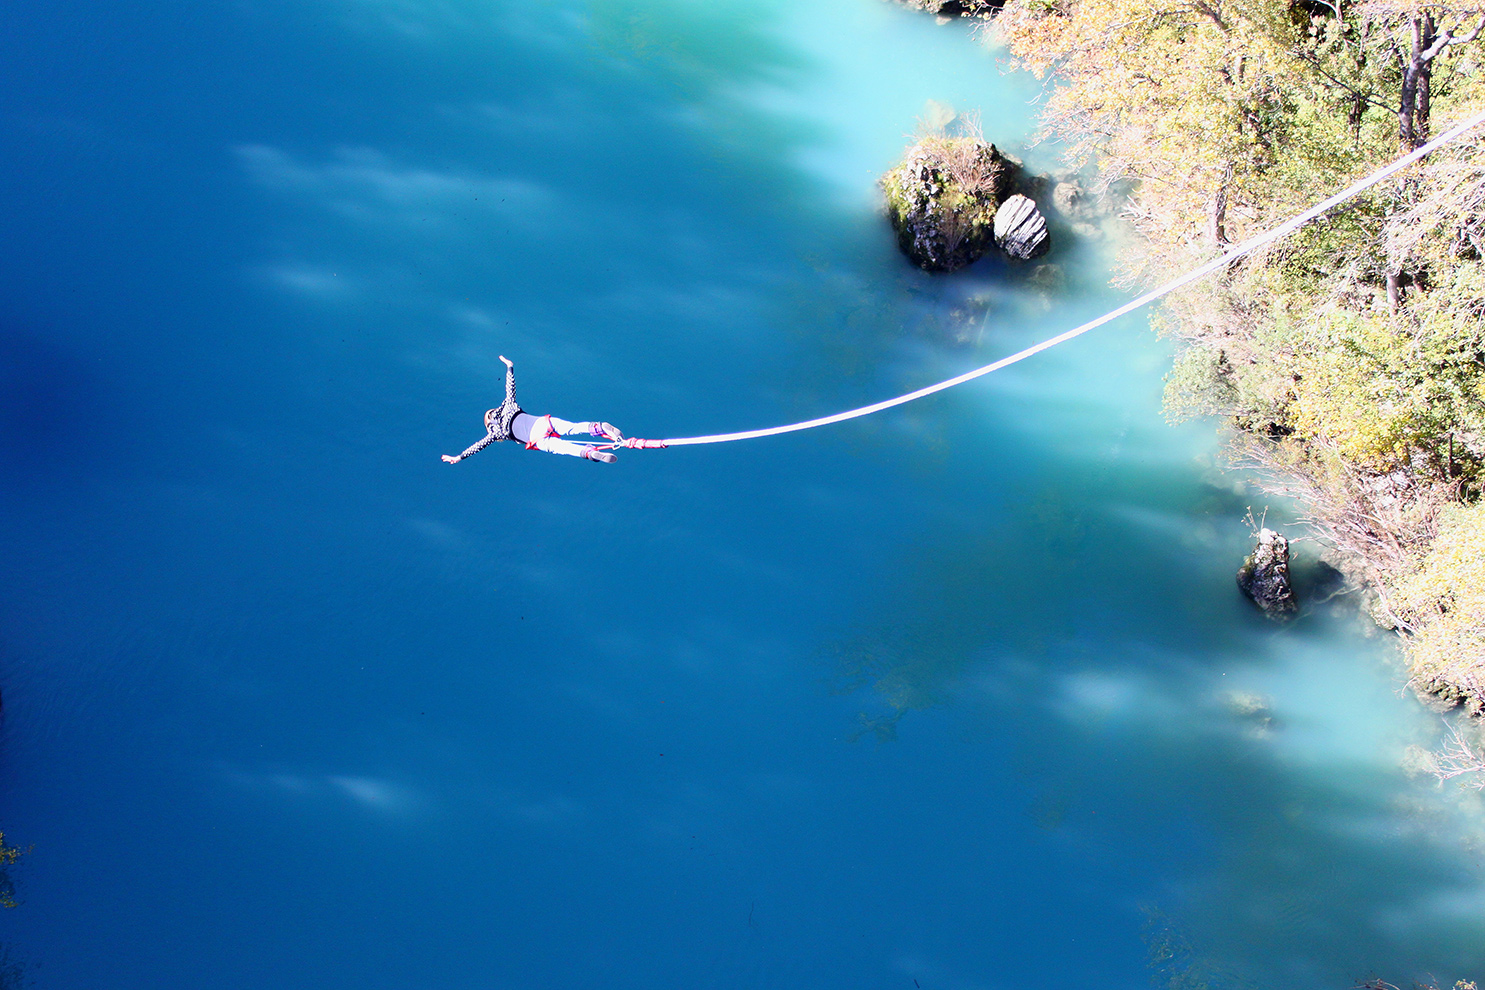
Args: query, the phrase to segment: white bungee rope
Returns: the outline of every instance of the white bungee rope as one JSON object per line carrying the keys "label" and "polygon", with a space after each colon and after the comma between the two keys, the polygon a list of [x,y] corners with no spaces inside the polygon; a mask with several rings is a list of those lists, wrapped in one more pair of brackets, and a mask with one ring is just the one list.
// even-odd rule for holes
{"label": "white bungee rope", "polygon": [[892,398],[844,412],[781,426],[722,434],[654,440],[631,438],[602,447],[641,449],[728,442],[772,436],[815,428],[865,416],[916,400],[998,371],[1102,326],[1223,268],[1258,249],[1281,239],[1309,222],[1409,166],[1438,148],[1452,142],[1485,121],[1484,110],[1418,148],[1276,227],[1248,239],[1216,258],[1086,323],[984,366],[932,385]]}

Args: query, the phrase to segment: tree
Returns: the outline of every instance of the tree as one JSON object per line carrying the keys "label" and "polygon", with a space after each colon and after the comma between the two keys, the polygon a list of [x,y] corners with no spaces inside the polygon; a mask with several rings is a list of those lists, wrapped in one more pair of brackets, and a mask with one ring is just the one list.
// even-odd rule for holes
{"label": "tree", "polygon": [[[1369,11],[1374,18],[1393,25],[1389,40],[1401,67],[1397,113],[1399,145],[1403,153],[1411,152],[1428,141],[1430,124],[1434,63],[1445,51],[1476,40],[1485,26],[1485,19],[1472,12],[1452,15],[1439,5],[1398,8],[1372,7]],[[1440,17],[1453,20],[1449,27],[1440,29]],[[1467,21],[1476,20],[1474,28],[1466,28]]]}
{"label": "tree", "polygon": [[[1374,583],[1383,611],[1415,634],[1413,656],[1422,686],[1474,699],[1485,713],[1485,661],[1476,638],[1485,599],[1485,572],[1452,550],[1463,530],[1449,529],[1435,548],[1439,522],[1450,503],[1474,503],[1485,485],[1485,140],[1475,137],[1435,152],[1406,173],[1208,281],[1169,296],[1152,322],[1188,345],[1166,383],[1170,414],[1220,413],[1239,431],[1235,447],[1252,453],[1276,489],[1302,494],[1317,527]],[[1415,0],[1206,0],[1009,0],[994,29],[1016,63],[1041,75],[1057,73],[1042,114],[1046,132],[1064,141],[1073,163],[1095,165],[1106,189],[1117,179],[1133,183],[1124,212],[1139,234],[1120,264],[1126,282],[1160,282],[1209,258],[1225,244],[1269,227],[1427,140],[1435,117],[1462,116],[1485,107],[1485,70],[1471,55],[1485,25],[1481,10]],[[1450,592],[1435,603],[1409,575]]]}

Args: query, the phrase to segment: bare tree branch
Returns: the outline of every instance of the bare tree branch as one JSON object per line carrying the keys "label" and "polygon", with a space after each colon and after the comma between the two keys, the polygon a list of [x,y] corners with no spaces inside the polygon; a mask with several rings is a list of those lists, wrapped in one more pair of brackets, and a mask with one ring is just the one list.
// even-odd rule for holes
{"label": "bare tree branch", "polygon": [[1473,779],[1462,783],[1477,790],[1485,790],[1485,757],[1464,736],[1457,727],[1450,725],[1449,738],[1444,747],[1430,755],[1432,772],[1441,782],[1471,774],[1478,775]]}

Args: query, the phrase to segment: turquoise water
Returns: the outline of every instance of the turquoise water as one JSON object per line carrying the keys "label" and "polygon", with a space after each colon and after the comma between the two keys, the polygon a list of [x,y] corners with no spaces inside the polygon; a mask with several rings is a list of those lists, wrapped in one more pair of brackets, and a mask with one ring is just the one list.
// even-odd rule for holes
{"label": "turquoise water", "polygon": [[764,441],[625,454],[610,468],[499,446],[451,469],[437,460],[477,439],[510,355],[526,408],[664,437],[772,425],[870,402],[981,364],[1109,308],[1105,247],[1060,246],[1067,285],[1049,297],[989,260],[949,279],[910,269],[875,211],[875,184],[931,101],[981,110],[987,137],[1024,147],[1039,84],[1005,74],[967,31],[875,1],[543,4],[410,0],[52,5],[17,0],[3,11],[0,320],[0,683],[5,695],[0,790],[6,839],[35,848],[15,872],[22,906],[0,914],[0,941],[36,987],[637,987],[979,988],[1084,984],[1342,988],[1361,980],[1482,975],[1480,802],[1402,771],[1406,747],[1435,741],[1440,721],[1402,693],[1390,643],[1322,588],[1295,625],[1270,627],[1238,597],[1232,577],[1262,498],[1219,469],[1211,424],[1164,425],[1157,405],[1168,351],[1133,318],[983,381],[864,421]]}

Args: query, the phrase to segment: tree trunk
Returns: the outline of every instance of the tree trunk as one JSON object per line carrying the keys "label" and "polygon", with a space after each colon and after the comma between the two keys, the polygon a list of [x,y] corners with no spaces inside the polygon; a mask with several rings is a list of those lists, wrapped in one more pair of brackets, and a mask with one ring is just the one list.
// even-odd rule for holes
{"label": "tree trunk", "polygon": [[1225,219],[1228,203],[1228,186],[1233,172],[1230,166],[1224,173],[1214,194],[1209,198],[1207,207],[1208,217],[1208,234],[1213,243],[1223,247],[1229,243],[1225,228]]}
{"label": "tree trunk", "polygon": [[1361,126],[1366,108],[1366,98],[1359,92],[1351,98],[1348,114],[1348,123],[1355,141],[1360,141]]}
{"label": "tree trunk", "polygon": [[1425,12],[1411,19],[1411,49],[1401,57],[1402,73],[1398,116],[1400,148],[1405,154],[1415,150],[1427,140],[1431,102],[1431,63],[1438,53],[1432,50],[1437,39],[1437,26],[1432,14]]}
{"label": "tree trunk", "polygon": [[1400,150],[1404,153],[1408,153],[1416,149],[1417,145],[1414,136],[1414,120],[1419,67],[1410,61],[1404,61],[1398,114]]}
{"label": "tree trunk", "polygon": [[1424,64],[1418,81],[1416,99],[1416,107],[1413,126],[1414,147],[1420,146],[1428,141],[1430,134],[1431,88],[1431,62]]}

